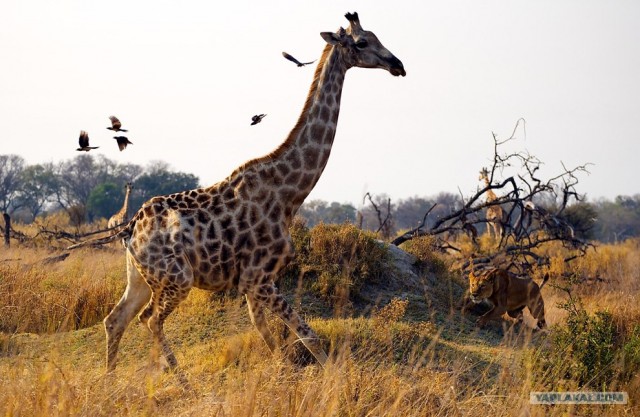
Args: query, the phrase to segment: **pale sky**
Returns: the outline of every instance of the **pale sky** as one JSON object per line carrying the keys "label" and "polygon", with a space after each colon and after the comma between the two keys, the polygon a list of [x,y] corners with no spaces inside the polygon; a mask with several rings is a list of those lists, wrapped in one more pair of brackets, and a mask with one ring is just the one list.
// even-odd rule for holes
{"label": "pale sky", "polygon": [[[352,68],[346,77],[336,138],[328,166],[309,199],[360,203],[365,192],[386,193],[395,199],[432,195],[441,191],[471,193],[478,187],[478,170],[489,163],[493,148],[491,132],[508,138],[518,118],[526,119],[526,137],[521,129],[508,150],[527,150],[545,162],[542,177],[558,174],[562,162],[569,167],[591,162],[590,175],[582,175],[578,189],[592,199],[640,193],[640,130],[640,1],[338,1],[141,1],[2,1],[0,9],[0,154],[19,154],[30,164],[73,159],[80,130],[87,130],[96,152],[120,162],[144,165],[153,160],[167,161],[173,169],[197,175],[205,186],[221,180],[245,160],[268,153],[285,139],[300,114],[316,64],[299,69],[280,55],[283,50],[306,62],[318,58],[325,44],[318,33],[346,26],[345,12],[358,11],[363,28],[375,32],[383,44],[403,62],[408,76],[395,78],[384,70]],[[133,145],[119,153],[111,131],[106,130],[111,113],[119,117]],[[252,114],[268,113],[261,125],[249,126]]]}

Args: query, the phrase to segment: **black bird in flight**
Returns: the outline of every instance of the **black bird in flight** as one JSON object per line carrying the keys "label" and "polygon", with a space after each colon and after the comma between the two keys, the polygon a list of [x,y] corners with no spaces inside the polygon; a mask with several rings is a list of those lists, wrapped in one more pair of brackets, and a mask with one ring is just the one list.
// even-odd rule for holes
{"label": "black bird in flight", "polygon": [[109,119],[111,120],[112,126],[106,128],[115,132],[123,131],[121,132],[127,132],[127,130],[123,129],[121,129],[121,123],[118,118],[114,116],[110,116]]}
{"label": "black bird in flight", "polygon": [[266,115],[267,114],[258,114],[260,115],[255,115],[252,117],[252,121],[251,125],[255,125],[261,122],[262,120]]}
{"label": "black bird in flight", "polygon": [[79,146],[81,146],[75,150],[79,151],[83,151],[87,152],[91,150],[92,149],[96,149],[100,147],[93,147],[89,146],[89,137],[87,132],[83,130],[81,130],[79,138]]}
{"label": "black bird in flight", "polygon": [[133,143],[129,141],[127,137],[123,136],[115,136],[114,139],[116,139],[120,151],[122,151],[126,148],[128,144],[133,144]]}
{"label": "black bird in flight", "polygon": [[295,63],[298,67],[302,67],[306,65],[312,64],[315,60],[310,62],[302,63],[299,61],[297,59],[286,52],[282,52],[282,54],[286,59]]}

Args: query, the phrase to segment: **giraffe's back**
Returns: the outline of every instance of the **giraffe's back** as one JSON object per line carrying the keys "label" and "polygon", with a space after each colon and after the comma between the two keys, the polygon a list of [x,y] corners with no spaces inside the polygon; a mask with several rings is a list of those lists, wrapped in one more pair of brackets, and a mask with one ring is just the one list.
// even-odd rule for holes
{"label": "giraffe's back", "polygon": [[[293,251],[284,216],[284,209],[269,197],[269,192],[258,193],[238,191],[238,181],[224,183],[215,188],[199,189],[154,198],[145,203],[138,213],[128,246],[131,254],[141,269],[151,275],[171,275],[171,260],[176,259],[180,268],[183,262],[188,262],[193,271],[193,286],[207,290],[220,291],[235,287],[243,291],[290,261]],[[261,199],[244,198],[239,194],[257,195]]]}

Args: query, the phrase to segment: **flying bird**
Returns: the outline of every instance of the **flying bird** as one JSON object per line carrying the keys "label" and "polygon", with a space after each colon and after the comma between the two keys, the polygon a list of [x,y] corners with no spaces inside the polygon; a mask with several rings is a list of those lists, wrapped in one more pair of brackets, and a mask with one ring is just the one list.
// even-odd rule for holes
{"label": "flying bird", "polygon": [[286,59],[295,63],[298,67],[302,67],[306,65],[312,64],[315,60],[310,62],[302,63],[299,61],[297,59],[286,52],[282,52],[282,54]]}
{"label": "flying bird", "polygon": [[119,132],[119,131],[123,132],[127,132],[127,130],[123,129],[121,129],[121,123],[118,118],[114,116],[110,116],[109,118],[111,121],[112,125],[113,126],[109,127],[106,128],[115,132]]}
{"label": "flying bird", "polygon": [[100,147],[93,147],[89,146],[89,137],[87,132],[83,130],[81,130],[79,138],[79,146],[81,146],[75,150],[79,151],[83,151],[87,152],[91,150],[92,149],[96,149]]}
{"label": "flying bird", "polygon": [[123,136],[115,136],[114,139],[116,139],[120,151],[122,151],[126,148],[128,144],[133,144],[133,143],[129,141],[127,137]]}
{"label": "flying bird", "polygon": [[266,115],[267,114],[258,114],[260,115],[255,115],[252,117],[252,121],[251,125],[255,125],[261,122],[262,120]]}

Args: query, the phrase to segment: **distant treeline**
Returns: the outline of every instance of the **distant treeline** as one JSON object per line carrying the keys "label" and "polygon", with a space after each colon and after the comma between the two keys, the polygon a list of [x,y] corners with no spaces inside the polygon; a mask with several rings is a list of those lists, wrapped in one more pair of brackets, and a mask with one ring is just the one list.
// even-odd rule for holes
{"label": "distant treeline", "polygon": [[134,187],[131,194],[129,206],[132,213],[138,209],[142,203],[152,197],[198,187],[199,179],[192,174],[172,171],[167,163],[159,161],[149,163],[145,168],[134,164],[121,164],[101,155],[83,154],[62,162],[27,165],[24,159],[17,155],[0,155],[0,211],[10,214],[15,221],[30,223],[40,216],[63,210],[69,214],[72,223],[77,224],[102,218],[108,218],[122,208],[124,200],[126,182],[132,182]]}
{"label": "distant treeline", "polygon": [[[16,222],[31,223],[38,217],[62,210],[67,212],[74,223],[78,224],[103,218],[108,218],[123,206],[126,182],[132,182],[134,187],[130,198],[130,209],[133,213],[145,201],[152,197],[199,187],[199,178],[192,174],[173,171],[167,163],[160,161],[151,162],[145,167],[133,164],[121,164],[102,155],[83,154],[62,162],[27,165],[23,157],[16,155],[0,155],[0,212],[8,212]],[[312,226],[320,222],[329,223],[353,222],[366,229],[377,231],[384,224],[385,231],[392,234],[416,227],[422,220],[426,212],[431,209],[426,222],[427,227],[442,217],[460,208],[462,204],[460,196],[445,191],[433,196],[391,200],[385,194],[375,195],[363,201],[357,209],[353,204],[314,200],[305,202],[298,213]],[[570,207],[566,217],[574,226],[575,230],[584,237],[605,242],[613,242],[640,235],[640,193],[633,196],[618,196],[613,201],[606,199],[579,202]],[[548,207],[554,206],[555,201],[544,201],[536,203]],[[479,227],[481,233],[484,225],[480,222]]]}
{"label": "distant treeline", "polygon": [[[353,204],[315,200],[304,203],[299,212],[300,216],[306,219],[308,225],[312,226],[320,222],[329,223],[339,223],[347,221],[361,224],[363,228],[376,231],[380,228],[382,220],[393,235],[403,230],[409,230],[420,224],[427,211],[431,209],[426,222],[426,228],[432,225],[440,218],[463,207],[459,196],[445,192],[429,197],[412,197],[393,201],[384,195],[374,196],[372,200],[377,209],[368,200],[358,210]],[[569,206],[565,214],[568,221],[580,237],[606,242],[616,242],[632,237],[640,236],[640,193],[633,196],[618,196],[614,200],[600,199],[593,201],[583,201]],[[552,201],[536,202],[542,206],[551,207],[556,203]],[[479,233],[483,232],[485,227],[483,223],[477,223]]]}

